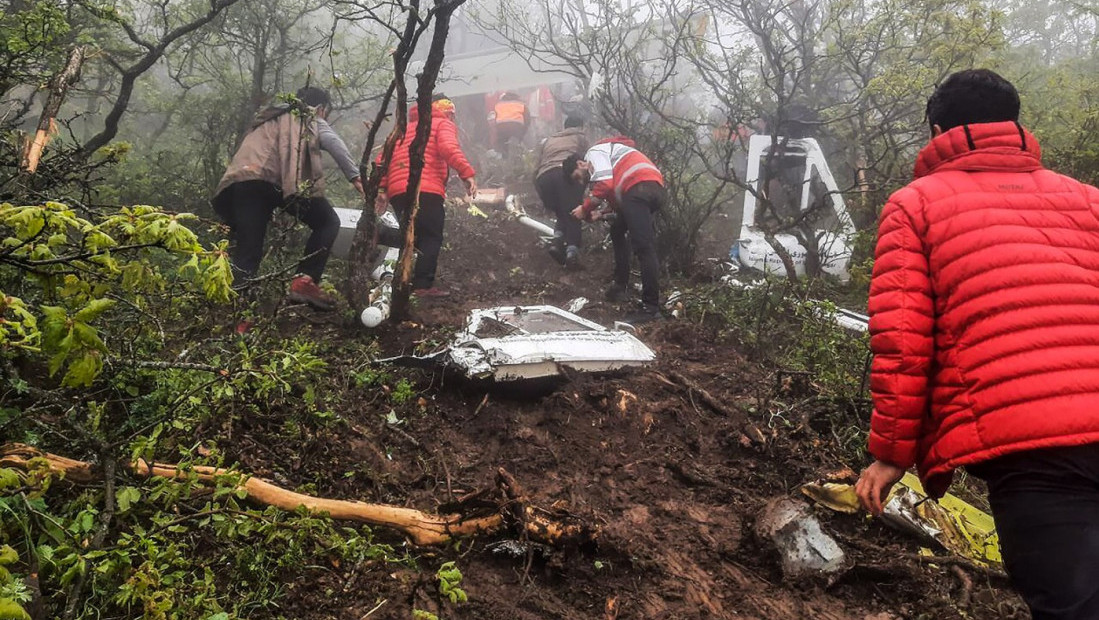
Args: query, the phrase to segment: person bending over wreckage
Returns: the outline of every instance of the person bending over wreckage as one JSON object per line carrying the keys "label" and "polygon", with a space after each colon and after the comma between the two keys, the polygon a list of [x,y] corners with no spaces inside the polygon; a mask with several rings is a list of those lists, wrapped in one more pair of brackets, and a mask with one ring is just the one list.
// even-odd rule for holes
{"label": "person bending over wreckage", "polygon": [[876,460],[862,474],[855,488],[864,508],[881,515],[886,496],[908,467],[916,465],[930,497],[941,498],[959,466],[987,482],[1005,568],[1037,620],[1093,620],[1099,618],[1099,190],[1043,168],[1038,141],[1018,123],[1021,102],[1014,86],[991,70],[966,70],[949,76],[930,97],[926,110],[932,138],[916,159],[914,181],[891,196],[882,213],[869,301],[871,344],[874,356],[870,382],[874,404],[868,448]]}
{"label": "person bending over wreckage", "polygon": [[584,199],[584,184],[574,183],[564,172],[562,164],[569,155],[581,156],[588,150],[588,141],[583,128],[583,119],[569,116],[565,121],[563,130],[554,134],[543,141],[539,150],[535,175],[535,188],[544,206],[556,215],[553,243],[549,251],[551,256],[559,263],[571,269],[578,268],[582,235],[581,222],[570,213]]}
{"label": "person bending over wreckage", "polygon": [[627,322],[636,323],[662,318],[658,278],[659,264],[655,244],[654,215],[667,205],[668,197],[661,172],[628,138],[615,137],[602,140],[588,150],[582,158],[574,154],[567,157],[562,164],[564,175],[574,183],[581,185],[590,184],[590,196],[571,212],[576,219],[588,221],[613,217],[610,230],[614,254],[613,284],[606,292],[607,301],[620,302],[628,298],[631,246],[639,261],[642,286],[642,309],[626,318]]}
{"label": "person bending over wreckage", "polygon": [[[335,302],[318,287],[340,226],[339,218],[324,194],[324,178],[320,151],[327,151],[335,160],[346,178],[362,193],[357,163],[343,142],[325,120],[332,104],[326,90],[313,87],[299,89],[293,102],[265,108],[258,113],[215,191],[213,201],[214,209],[230,228],[230,255],[236,286],[242,288],[256,275],[262,258],[266,230],[276,208],[284,209],[306,224],[312,231],[306,243],[305,256],[298,265],[298,274],[291,282],[289,296],[293,301],[305,303],[322,310],[332,310]],[[237,331],[245,331],[249,325],[242,322]]]}

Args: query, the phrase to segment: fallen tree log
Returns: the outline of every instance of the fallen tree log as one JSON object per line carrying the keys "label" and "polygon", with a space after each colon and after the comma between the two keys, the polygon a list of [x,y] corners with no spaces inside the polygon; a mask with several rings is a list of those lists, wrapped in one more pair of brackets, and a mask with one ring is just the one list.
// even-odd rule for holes
{"label": "fallen tree log", "polygon": [[[445,544],[455,537],[495,533],[512,525],[503,512],[478,516],[468,516],[457,513],[442,515],[426,513],[415,509],[356,501],[320,498],[287,490],[263,479],[226,469],[206,466],[181,467],[177,465],[147,462],[140,459],[126,465],[135,475],[194,480],[209,484],[237,475],[236,488],[245,492],[251,501],[289,511],[303,507],[311,513],[329,515],[332,519],[352,521],[398,530],[409,537],[415,544],[425,546]],[[591,543],[598,535],[598,530],[571,520],[559,520],[551,513],[525,504],[519,507],[521,534],[532,540],[551,545]],[[94,464],[40,451],[24,444],[12,443],[0,447],[0,466],[26,470],[35,468],[34,460],[46,464],[51,471],[77,482],[92,482],[100,476]],[[513,502],[506,514],[513,514],[516,507]]]}

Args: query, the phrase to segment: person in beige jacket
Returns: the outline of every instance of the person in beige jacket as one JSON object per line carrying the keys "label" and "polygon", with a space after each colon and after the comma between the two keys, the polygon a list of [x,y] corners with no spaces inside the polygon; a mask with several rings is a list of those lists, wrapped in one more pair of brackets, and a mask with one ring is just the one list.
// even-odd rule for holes
{"label": "person in beige jacket", "polygon": [[298,273],[291,283],[289,298],[323,310],[331,310],[335,303],[318,286],[340,226],[339,218],[324,194],[324,181],[321,157],[321,150],[328,152],[338,164],[345,177],[362,193],[362,186],[357,164],[344,143],[325,121],[332,103],[326,90],[314,87],[306,87],[298,90],[295,103],[268,107],[260,111],[215,190],[213,201],[214,209],[230,228],[230,254],[236,286],[243,288],[256,274],[262,258],[266,230],[276,208],[286,210],[307,225],[312,231],[306,243],[305,254],[297,268]]}
{"label": "person in beige jacket", "polygon": [[571,155],[582,156],[588,149],[588,141],[584,131],[584,119],[569,116],[565,121],[564,129],[543,141],[539,153],[535,177],[535,187],[544,206],[556,215],[554,242],[549,251],[552,257],[567,268],[578,268],[582,238],[581,223],[570,214],[583,201],[585,185],[571,183],[564,175],[561,164]]}

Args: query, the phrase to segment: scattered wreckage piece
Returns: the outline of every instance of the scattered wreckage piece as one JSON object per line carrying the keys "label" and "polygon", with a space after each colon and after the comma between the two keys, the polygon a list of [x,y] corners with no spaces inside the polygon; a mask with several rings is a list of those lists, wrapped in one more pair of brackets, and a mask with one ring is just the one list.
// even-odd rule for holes
{"label": "scattered wreckage piece", "polygon": [[[343,259],[348,258],[352,242],[356,233],[358,223],[363,213],[361,209],[333,207],[340,221],[340,227],[330,252],[331,256]],[[400,225],[395,214],[391,211],[387,211],[379,217],[379,245],[386,247],[396,247],[401,240],[399,231]]]}
{"label": "scattered wreckage piece", "polygon": [[515,195],[508,195],[504,203],[506,211],[519,222],[524,225],[535,230],[545,237],[552,239],[555,233],[554,228],[548,225],[528,216]]}
{"label": "scattered wreckage piece", "polygon": [[[907,472],[885,501],[882,520],[895,529],[908,533],[926,542],[983,565],[1002,563],[993,517],[949,493],[937,502],[929,501],[916,475]],[[830,482],[816,482],[802,486],[802,492],[817,503],[835,511],[851,514],[858,512],[859,508],[853,485]]]}
{"label": "scattered wreckage piece", "polygon": [[454,369],[471,379],[494,379],[497,383],[550,378],[562,375],[564,367],[581,372],[605,372],[631,366],[643,366],[655,360],[655,353],[633,335],[625,331],[612,330],[554,306],[510,306],[473,310],[468,317],[465,328],[457,334],[445,350],[426,356],[401,356],[376,361],[425,367],[439,366]]}
{"label": "scattered wreckage piece", "polygon": [[[360,320],[365,327],[375,328],[389,317],[392,294],[392,282],[395,266],[401,250],[394,245],[399,238],[399,223],[392,212],[387,211],[380,217],[379,238],[380,258],[371,274],[371,278],[378,283],[369,295],[370,303],[360,314]],[[340,220],[340,228],[331,250],[332,256],[347,259],[363,210],[336,207],[335,210]]]}
{"label": "scattered wreckage piece", "polygon": [[[745,182],[749,189],[745,191],[740,234],[730,250],[730,256],[735,262],[764,273],[785,273],[785,267],[779,255],[768,241],[760,221],[776,216],[761,208],[759,197],[790,204],[774,205],[781,210],[795,211],[809,220],[817,241],[821,267],[824,272],[845,280],[851,278],[848,269],[852,257],[851,240],[856,231],[840,189],[833,176],[818,142],[810,138],[797,139],[756,134],[749,139]],[[804,276],[807,251],[795,235],[780,231],[772,237],[792,259],[798,276]],[[773,195],[776,183],[782,190]]]}
{"label": "scattered wreckage piece", "polygon": [[824,531],[806,503],[787,497],[780,497],[768,502],[756,520],[755,533],[760,539],[772,542],[780,554],[784,578],[795,580],[814,577],[833,577],[843,572],[847,566],[847,558],[835,539]]}

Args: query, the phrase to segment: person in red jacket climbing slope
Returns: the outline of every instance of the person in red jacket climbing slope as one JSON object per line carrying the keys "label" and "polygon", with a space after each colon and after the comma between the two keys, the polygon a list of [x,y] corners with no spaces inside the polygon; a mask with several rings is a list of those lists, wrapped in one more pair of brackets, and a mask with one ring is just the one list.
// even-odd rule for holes
{"label": "person in red jacket climbing slope", "polygon": [[868,449],[876,460],[862,474],[855,488],[864,507],[878,515],[889,489],[915,464],[930,496],[942,497],[958,467],[987,482],[1006,570],[1037,619],[1099,619],[1099,190],[1043,168],[1038,141],[1018,123],[1020,99],[1013,85],[992,71],[980,69],[951,74],[935,91],[926,105],[932,140],[918,155],[914,181],[891,196],[882,213],[869,301],[871,346],[875,355],[870,380],[874,405]]}
{"label": "person in red jacket climbing slope", "polygon": [[[450,169],[454,167],[471,197],[476,193],[475,171],[460,147],[456,125],[453,121],[454,105],[448,98],[438,98],[433,102],[430,138],[426,147],[420,189],[420,202],[415,223],[415,247],[420,254],[416,262],[413,277],[413,294],[419,297],[444,297],[450,294],[434,285],[439,255],[442,247],[445,218],[444,200]],[[415,135],[418,118],[417,106],[410,107],[409,120],[404,136],[395,148],[390,165],[381,185],[402,222],[411,206],[413,197],[408,190],[409,170],[409,150]]]}
{"label": "person in red jacket climbing slope", "polygon": [[[649,158],[635,148],[635,144],[627,138],[615,137],[603,140],[590,148],[582,158],[574,154],[565,159],[562,166],[566,178],[577,184],[591,184],[589,198],[573,210],[573,216],[582,220],[593,220],[613,210],[615,217],[610,230],[614,253],[614,283],[605,295],[609,301],[625,301],[628,296],[631,246],[639,261],[642,287],[642,309],[626,318],[628,322],[638,323],[660,318],[661,313],[658,275],[659,269],[655,239],[654,215],[667,205],[668,197],[662,174]],[[607,210],[597,210],[598,205],[606,203]]]}

